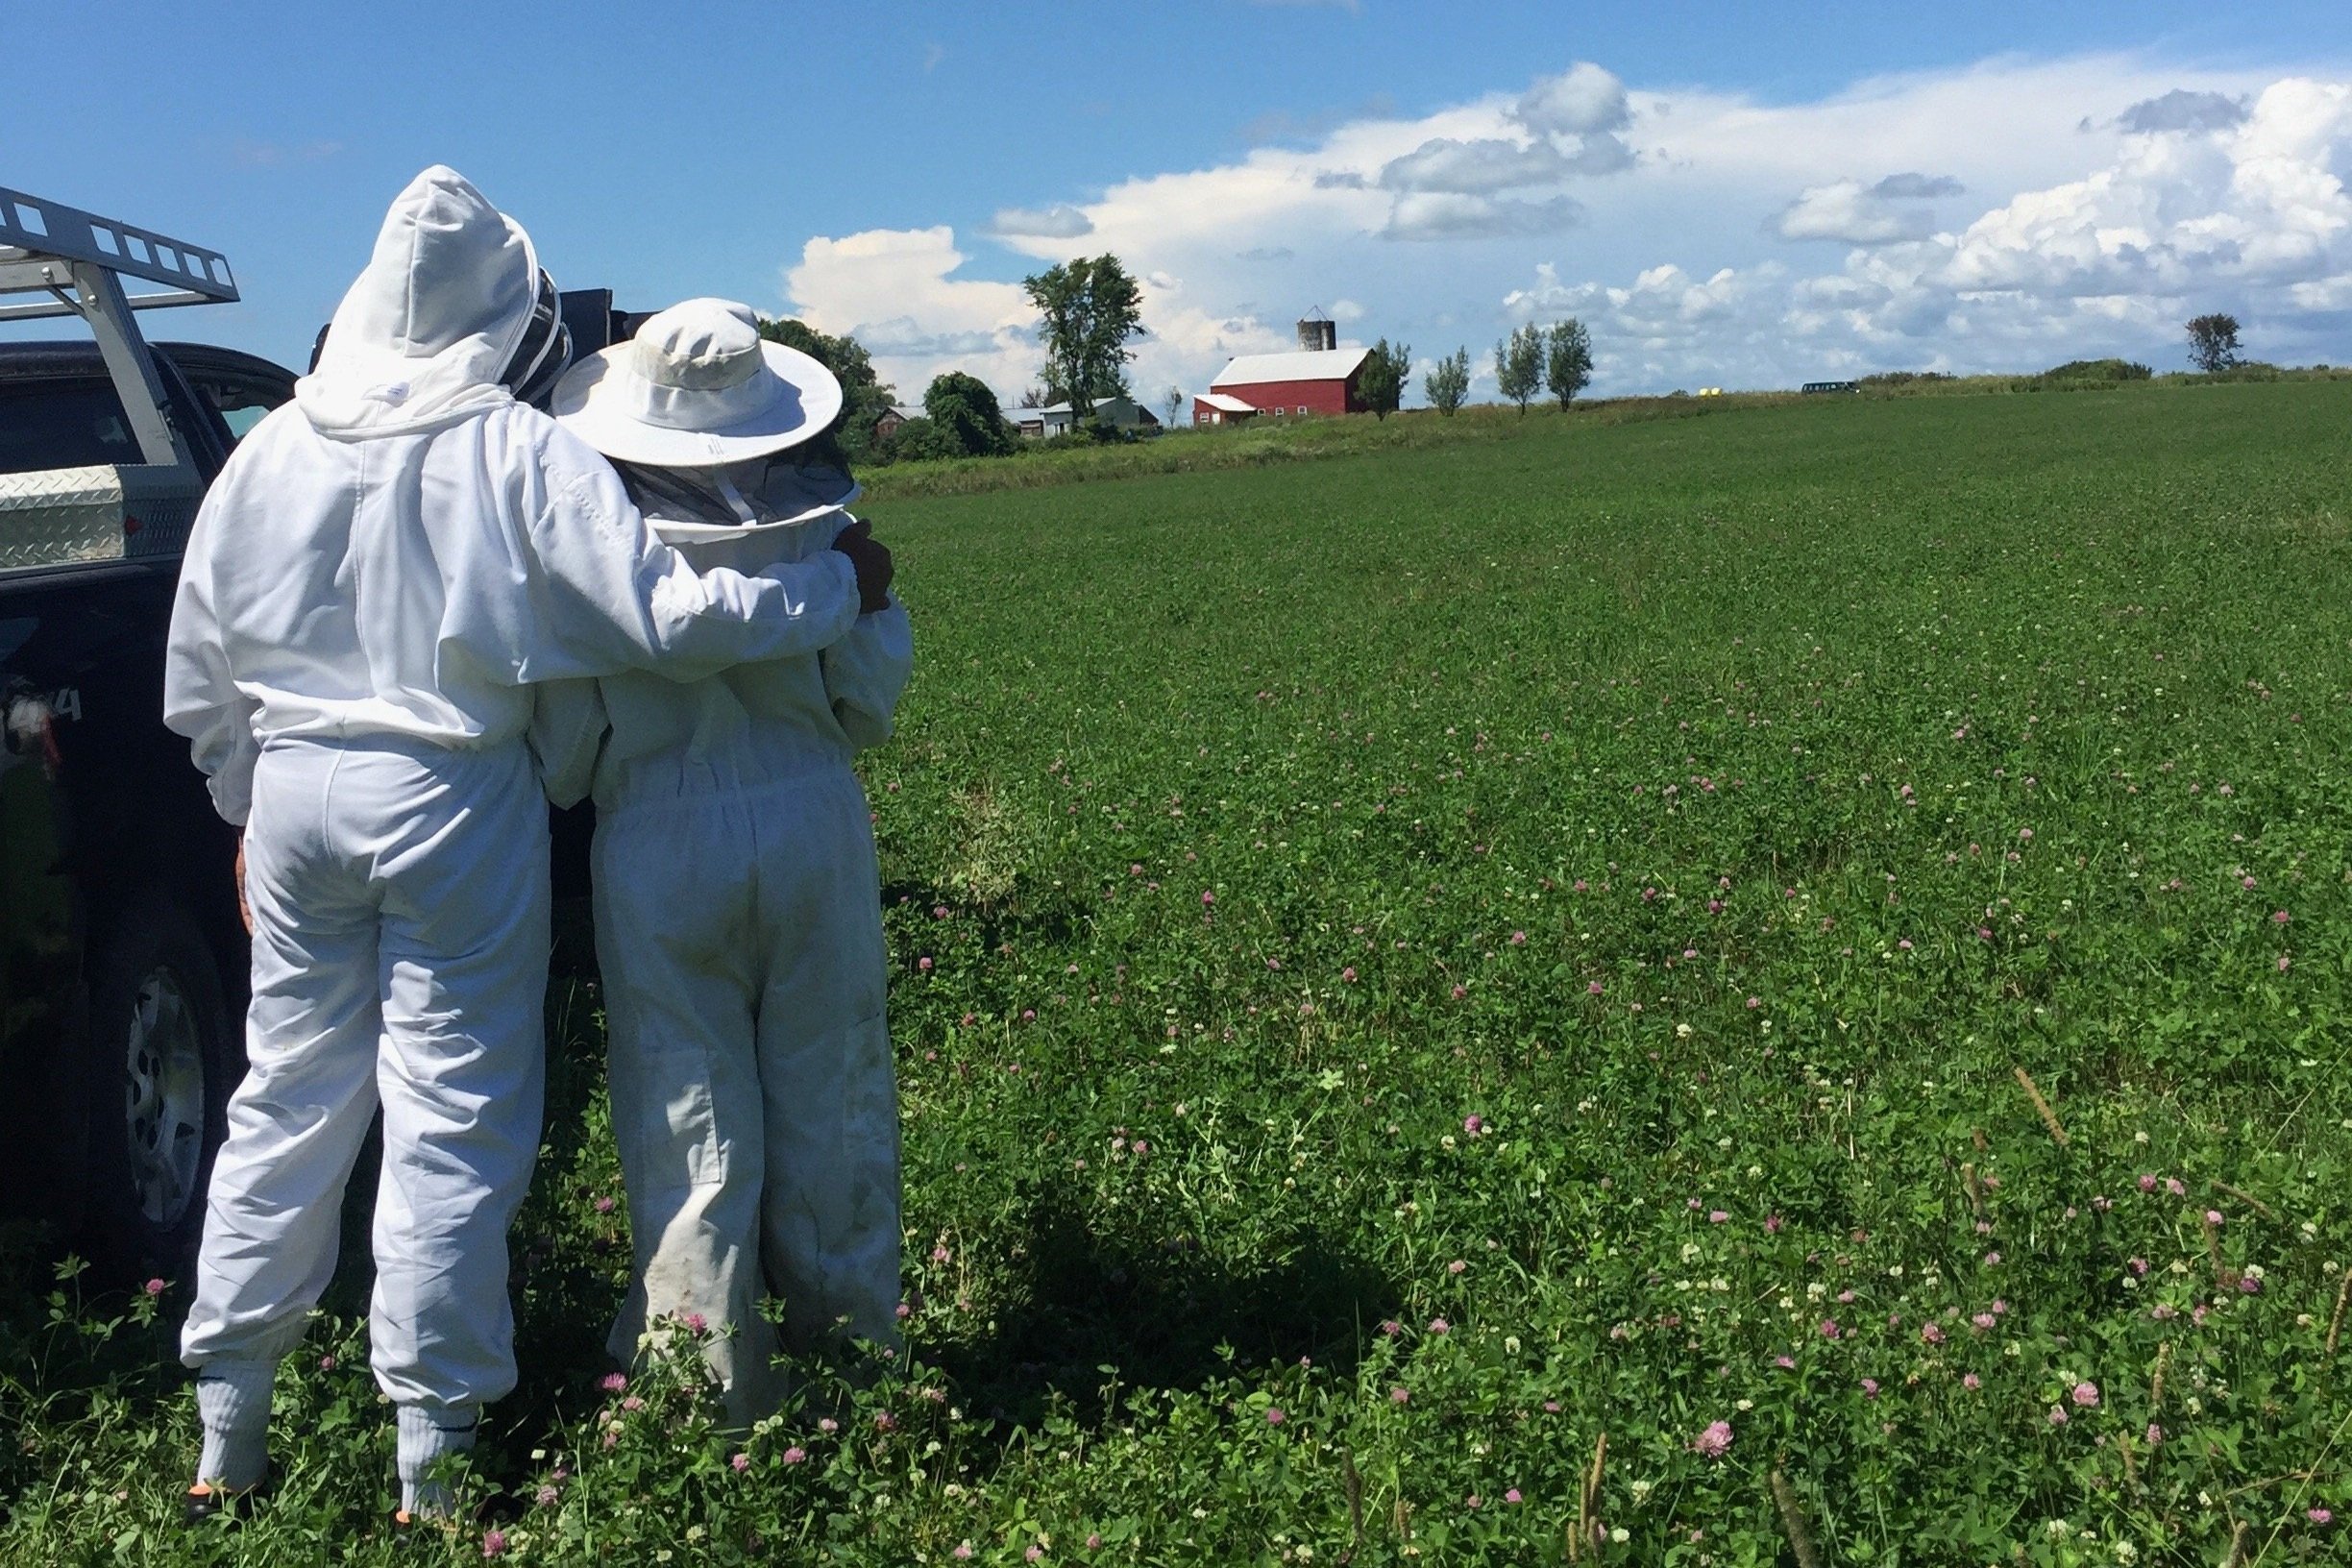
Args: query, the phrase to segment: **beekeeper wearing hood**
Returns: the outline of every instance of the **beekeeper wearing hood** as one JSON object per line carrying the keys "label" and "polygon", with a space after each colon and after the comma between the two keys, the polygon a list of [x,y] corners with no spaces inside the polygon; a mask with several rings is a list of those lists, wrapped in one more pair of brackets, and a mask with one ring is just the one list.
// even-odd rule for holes
{"label": "beekeeper wearing hood", "polygon": [[[594,771],[596,938],[607,1009],[612,1115],[628,1195],[637,1271],[611,1346],[626,1361],[646,1333],[698,1332],[732,1421],[745,1426],[776,1408],[775,1334],[759,1309],[763,1297],[780,1297],[786,1348],[805,1351],[833,1336],[895,1343],[900,1277],[898,1120],[884,996],[886,961],[870,811],[850,759],[886,739],[913,660],[908,618],[894,599],[826,649],[722,672],[686,687],[634,672],[598,683],[610,728]],[[748,306],[703,298],[654,314],[628,342],[575,365],[554,393],[557,422],[613,461],[657,535],[700,567],[768,572],[815,557],[848,521],[856,487],[838,465],[803,454],[842,404],[838,382],[813,358],[761,339]]]}
{"label": "beekeeper wearing hood", "polygon": [[450,168],[432,167],[400,194],[295,400],[249,432],[208,493],[186,549],[166,659],[165,722],[189,738],[223,817],[245,827],[241,861],[253,940],[248,1062],[213,1174],[183,1359],[195,1369],[205,1442],[187,1513],[212,1513],[263,1483],[270,1382],[334,1270],[341,1193],[378,1104],[383,1109],[383,1157],[373,1230],[372,1367],[396,1411],[403,1518],[449,1507],[441,1460],[470,1448],[479,1409],[514,1385],[506,1235],[527,1187],[541,1123],[549,910],[547,803],[527,740],[538,683],[655,668],[695,680],[745,660],[808,657],[842,639],[887,587],[888,556],[855,536],[758,572],[698,571],[654,538],[605,461],[519,397],[561,368],[554,296],[525,232]]}

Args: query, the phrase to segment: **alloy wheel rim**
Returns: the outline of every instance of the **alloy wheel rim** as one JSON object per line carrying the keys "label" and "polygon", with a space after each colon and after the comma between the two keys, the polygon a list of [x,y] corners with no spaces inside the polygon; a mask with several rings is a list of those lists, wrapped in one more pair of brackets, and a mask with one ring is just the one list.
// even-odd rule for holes
{"label": "alloy wheel rim", "polygon": [[184,1218],[194,1194],[203,1140],[205,1088],[203,1055],[195,1020],[176,975],[159,968],[146,976],[137,992],[126,1041],[126,1133],[134,1196],[142,1214],[153,1225],[168,1229]]}

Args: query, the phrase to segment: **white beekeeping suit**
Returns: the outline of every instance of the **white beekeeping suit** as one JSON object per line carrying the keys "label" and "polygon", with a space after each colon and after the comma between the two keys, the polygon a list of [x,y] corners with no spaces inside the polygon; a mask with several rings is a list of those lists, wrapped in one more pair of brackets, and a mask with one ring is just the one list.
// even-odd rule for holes
{"label": "white beekeeping suit", "polygon": [[[758,1309],[763,1296],[781,1297],[788,1346],[802,1350],[836,1333],[895,1344],[900,1278],[898,1132],[877,871],[868,802],[849,762],[856,750],[884,741],[913,661],[907,615],[893,599],[825,650],[726,671],[687,686],[633,673],[598,683],[610,728],[596,767],[595,925],[608,1015],[612,1115],[629,1196],[637,1272],[612,1344],[626,1360],[645,1331],[699,1318],[731,1419],[746,1425],[776,1407],[775,1335]],[[831,376],[813,360],[759,339],[747,306],[693,300],[649,319],[634,341],[575,367],[555,394],[557,418],[618,461],[658,535],[699,566],[752,572],[810,558],[842,529],[854,490],[845,476],[772,455],[804,432],[759,432],[728,404],[773,395],[838,398]]]}
{"label": "white beekeeping suit", "polygon": [[196,1369],[207,1437],[191,1514],[261,1482],[270,1369],[296,1341],[335,1263],[339,1198],[378,1102],[384,1108],[384,1154],[374,1226],[373,1369],[398,1411],[404,1507],[447,1506],[427,1472],[468,1442],[479,1409],[514,1384],[506,1234],[527,1188],[541,1126],[550,856],[541,786],[524,739],[538,682],[658,667],[696,679],[744,659],[813,656],[849,632],[860,611],[857,571],[848,555],[818,549],[761,574],[699,573],[651,537],[614,472],[595,453],[508,393],[545,282],[526,234],[451,169],[423,173],[391,207],[370,262],[338,307],[315,372],[244,440],[205,501],[186,553],[168,651],[165,722],[189,738],[223,815],[244,826],[254,948],[247,1071],[212,1179],[184,1359]]}

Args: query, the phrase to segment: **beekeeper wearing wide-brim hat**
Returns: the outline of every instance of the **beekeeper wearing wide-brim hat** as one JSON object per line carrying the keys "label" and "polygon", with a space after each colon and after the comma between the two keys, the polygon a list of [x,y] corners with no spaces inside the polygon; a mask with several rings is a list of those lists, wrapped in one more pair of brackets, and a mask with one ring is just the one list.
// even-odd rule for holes
{"label": "beekeeper wearing wide-brim hat", "polygon": [[[788,1349],[844,1335],[894,1345],[900,1273],[898,1133],[876,862],[868,803],[850,760],[886,738],[913,660],[908,616],[894,598],[868,606],[848,634],[825,648],[681,684],[625,674],[597,683],[609,732],[571,748],[593,759],[595,918],[608,1017],[612,1115],[628,1192],[637,1272],[611,1342],[620,1358],[697,1322],[731,1418],[745,1425],[774,1409],[781,1391],[762,1297],[781,1298]],[[755,572],[811,558],[845,527],[857,487],[840,466],[808,455],[842,407],[839,383],[817,360],[762,338],[747,306],[694,299],[649,318],[634,338],[573,368],[554,394],[557,421],[612,459],[659,537],[699,565]]]}
{"label": "beekeeper wearing wide-brim hat", "polygon": [[544,682],[647,669],[699,679],[745,658],[814,657],[855,626],[867,589],[886,580],[857,551],[813,551],[752,573],[697,569],[653,537],[609,464],[516,394],[549,372],[553,299],[526,233],[453,170],[434,166],[401,192],[294,400],[248,433],[208,494],[187,544],[168,642],[164,720],[188,738],[223,815],[242,827],[253,942],[247,1072],[229,1105],[229,1133],[211,1177],[193,1306],[182,1340],[206,1429],[191,1517],[261,1484],[272,1369],[300,1337],[335,1263],[341,1193],[379,1103],[384,1115],[370,1349],[378,1383],[396,1407],[404,1509],[445,1509],[440,1462],[470,1446],[480,1408],[515,1384],[506,1244],[539,1146],[551,875],[546,803],[527,740]]}

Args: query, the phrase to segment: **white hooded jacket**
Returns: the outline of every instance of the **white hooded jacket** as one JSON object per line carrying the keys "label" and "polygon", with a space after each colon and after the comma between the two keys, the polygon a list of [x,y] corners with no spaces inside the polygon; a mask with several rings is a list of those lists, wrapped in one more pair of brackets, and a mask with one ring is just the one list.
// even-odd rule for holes
{"label": "white hooded jacket", "polygon": [[484,747],[522,739],[533,716],[533,683],[653,669],[679,680],[698,679],[738,663],[817,652],[847,634],[859,615],[854,571],[845,555],[825,550],[754,575],[695,569],[652,536],[611,468],[588,447],[497,384],[527,327],[539,269],[527,236],[454,171],[436,165],[414,180],[389,211],[371,260],[336,311],[317,370],[298,384],[296,400],[250,431],[208,495],[186,550],[167,656],[164,721],[186,737],[225,819],[245,821],[255,757],[276,738],[408,737],[453,747]]}
{"label": "white hooded jacket", "polygon": [[[544,688],[532,734],[551,799],[565,806],[591,794],[601,811],[783,780],[808,767],[839,764],[890,739],[895,707],[913,670],[912,630],[906,611],[894,595],[884,610],[860,615],[849,632],[820,651],[732,668],[688,684],[639,672]],[[757,520],[741,522],[715,504],[688,506],[681,496],[644,498],[648,527],[698,568],[754,573],[778,570],[826,552],[833,538],[855,520],[846,509],[856,488],[840,475],[808,477],[778,465],[767,489],[748,498]]]}

